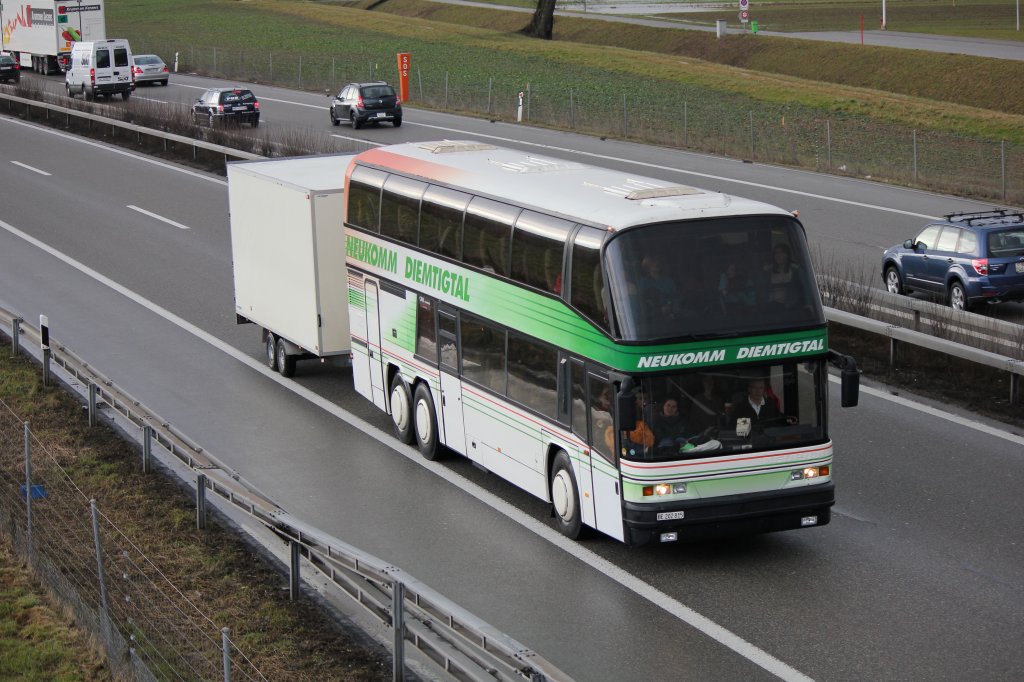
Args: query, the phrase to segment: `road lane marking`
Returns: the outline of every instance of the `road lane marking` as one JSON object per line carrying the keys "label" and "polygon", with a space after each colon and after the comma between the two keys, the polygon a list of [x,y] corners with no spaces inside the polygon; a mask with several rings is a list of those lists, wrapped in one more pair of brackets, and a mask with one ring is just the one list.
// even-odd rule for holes
{"label": "road lane marking", "polygon": [[184,230],[191,229],[187,226],[157,214],[133,205],[126,205],[127,208],[140,213]]}
{"label": "road lane marking", "polygon": [[20,162],[11,160],[11,163],[18,166],[39,174],[45,176],[51,176],[52,174],[50,173]]}
{"label": "road lane marking", "polygon": [[368,145],[383,146],[387,143],[375,142],[361,138],[336,134],[331,134],[331,137],[333,137],[349,141],[353,141],[363,143]]}
{"label": "road lane marking", "polygon": [[183,330],[353,427],[370,438],[432,472],[489,507],[587,564],[611,580],[667,612],[746,659],[788,682],[813,682],[809,677],[692,609],[554,530],[437,462],[424,460],[416,447],[402,444],[389,434],[384,433],[351,413],[294,381],[281,376],[250,356],[91,268],[0,219],[0,228],[30,244]]}
{"label": "road lane marking", "polygon": [[168,104],[168,101],[161,100],[153,98],[138,96],[140,95],[135,95],[135,100],[141,100],[154,102],[164,104]]}

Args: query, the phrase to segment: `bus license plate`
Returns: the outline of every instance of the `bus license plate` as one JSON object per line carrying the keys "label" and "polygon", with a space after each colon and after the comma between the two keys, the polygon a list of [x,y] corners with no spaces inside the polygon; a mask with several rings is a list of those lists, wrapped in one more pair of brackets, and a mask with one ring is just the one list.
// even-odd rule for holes
{"label": "bus license plate", "polygon": [[662,512],[657,514],[657,521],[678,520],[684,518],[685,512],[683,511],[674,511],[672,512]]}

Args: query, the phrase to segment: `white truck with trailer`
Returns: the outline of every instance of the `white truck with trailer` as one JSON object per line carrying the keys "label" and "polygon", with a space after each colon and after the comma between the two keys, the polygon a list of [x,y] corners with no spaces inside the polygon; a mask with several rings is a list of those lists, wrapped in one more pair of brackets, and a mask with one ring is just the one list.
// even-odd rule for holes
{"label": "white truck with trailer", "polygon": [[104,40],[105,36],[104,0],[7,0],[0,5],[0,25],[2,29],[2,51],[10,53],[18,59],[20,67],[44,74],[65,72],[68,68],[72,46],[75,42]]}
{"label": "white truck with trailer", "polygon": [[350,364],[350,344],[345,239],[343,225],[345,207],[344,180],[352,155],[328,155],[310,157],[231,162],[227,167],[236,317],[239,324],[253,323],[261,327],[268,366],[286,376],[294,375],[296,360],[311,358],[340,365]]}

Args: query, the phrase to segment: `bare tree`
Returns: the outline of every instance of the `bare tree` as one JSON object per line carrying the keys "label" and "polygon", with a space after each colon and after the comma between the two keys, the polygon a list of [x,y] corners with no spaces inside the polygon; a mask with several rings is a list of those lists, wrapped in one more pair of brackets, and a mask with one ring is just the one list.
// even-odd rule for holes
{"label": "bare tree", "polygon": [[556,0],[537,0],[537,7],[531,21],[521,32],[526,35],[547,40],[551,40],[553,35],[553,23]]}

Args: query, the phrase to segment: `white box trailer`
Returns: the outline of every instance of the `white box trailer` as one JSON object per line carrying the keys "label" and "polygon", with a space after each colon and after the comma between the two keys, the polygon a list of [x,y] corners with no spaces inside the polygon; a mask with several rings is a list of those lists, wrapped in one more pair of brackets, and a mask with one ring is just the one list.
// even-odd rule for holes
{"label": "white box trailer", "polygon": [[351,351],[347,297],[348,293],[344,228],[344,177],[352,155],[327,155],[322,156],[231,162],[227,168],[236,316],[239,323],[255,323],[262,328],[268,364],[286,376],[293,374],[296,360],[304,358],[332,359],[348,365]]}
{"label": "white box trailer", "polygon": [[67,71],[73,43],[84,41],[96,41],[106,39],[104,0],[4,0],[0,5],[0,25],[2,29],[2,50],[14,54],[21,67],[45,74]]}

